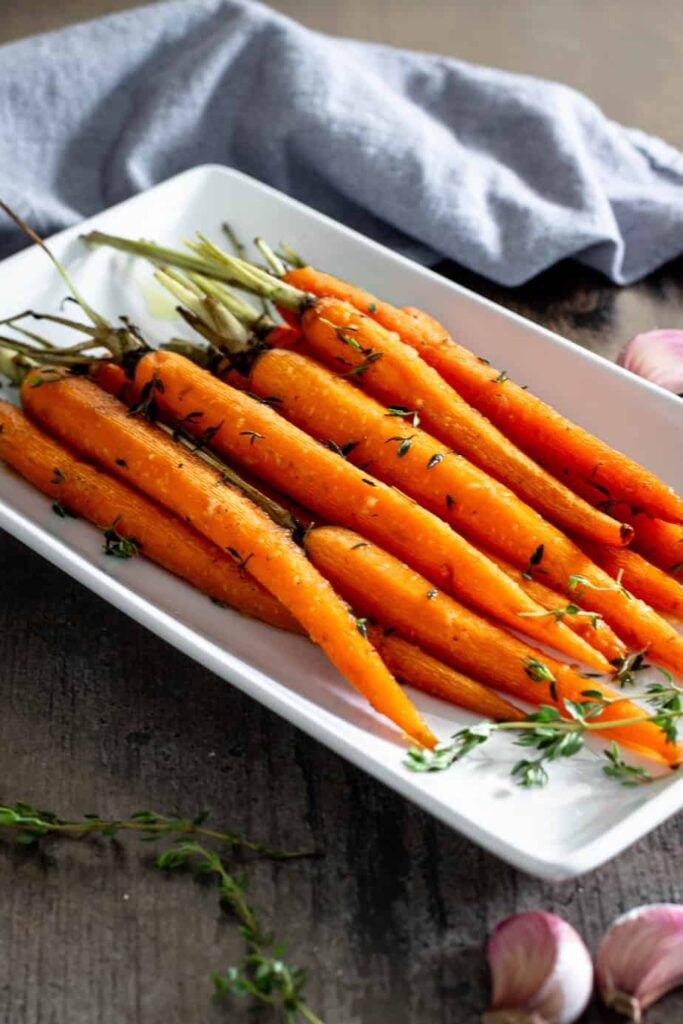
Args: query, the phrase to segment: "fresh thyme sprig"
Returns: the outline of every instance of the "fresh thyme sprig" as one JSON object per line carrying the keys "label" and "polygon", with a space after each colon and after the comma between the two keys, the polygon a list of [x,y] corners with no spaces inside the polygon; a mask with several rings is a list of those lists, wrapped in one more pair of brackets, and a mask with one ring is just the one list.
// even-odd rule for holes
{"label": "fresh thyme sprig", "polygon": [[[410,747],[404,762],[406,767],[415,772],[433,772],[447,769],[485,742],[496,732],[518,732],[517,745],[537,750],[539,756],[534,759],[522,759],[513,766],[511,774],[517,783],[525,787],[543,786],[549,781],[547,765],[562,758],[573,756],[583,749],[586,736],[592,732],[651,722],[659,727],[670,742],[676,743],[676,725],[683,713],[681,688],[658,686],[644,694],[656,710],[653,714],[621,719],[595,721],[609,705],[619,703],[622,698],[605,698],[600,691],[587,690],[582,694],[588,699],[581,701],[563,700],[564,708],[568,717],[563,716],[558,708],[550,705],[541,705],[537,711],[518,721],[485,721],[458,731],[449,740],[439,744],[432,750]],[[605,774],[629,787],[652,782],[656,780],[647,770],[624,763],[618,745],[613,742],[604,754],[609,763],[602,768]]]}
{"label": "fresh thyme sprig", "polygon": [[620,569],[613,583],[603,586],[592,583],[587,577],[581,574],[574,574],[569,577],[567,587],[569,593],[575,594],[579,601],[585,590],[591,590],[603,592],[609,592],[614,591],[620,593],[628,600],[633,600],[633,595],[624,587],[622,582],[623,576],[623,569]]}
{"label": "fresh thyme sprig", "polygon": [[205,826],[207,815],[203,814],[191,819],[181,816],[165,815],[149,810],[138,811],[123,819],[104,818],[94,814],[89,814],[78,820],[63,819],[51,812],[40,810],[26,802],[20,801],[11,806],[0,805],[0,828],[16,831],[16,841],[23,845],[31,845],[48,836],[64,836],[79,838],[97,835],[112,838],[121,833],[136,833],[146,842],[164,837],[200,837],[217,841],[232,849],[240,848],[275,859],[283,860],[309,856],[309,852],[290,852],[278,850],[250,840],[230,830],[218,830]]}
{"label": "fresh thyme sprig", "polygon": [[299,966],[286,964],[282,959],[283,949],[270,934],[264,931],[253,908],[246,899],[245,884],[228,872],[222,859],[215,851],[195,841],[185,840],[161,854],[157,861],[157,866],[168,871],[183,869],[192,871],[196,875],[216,875],[220,902],[235,914],[240,923],[246,951],[241,964],[222,973],[213,972],[211,976],[218,996],[232,995],[252,998],[261,1003],[284,1010],[288,1024],[294,1024],[300,1015],[311,1024],[323,1024],[304,1001],[305,972]]}
{"label": "fresh thyme sprig", "polygon": [[[149,810],[139,811],[124,819],[110,819],[88,814],[79,820],[68,820],[20,801],[11,806],[0,806],[0,829],[14,834],[15,841],[21,846],[34,846],[50,838],[57,837],[82,839],[92,837],[114,838],[123,833],[136,834],[144,841],[172,840],[172,845],[161,852],[155,861],[156,867],[165,871],[190,870],[195,876],[216,875],[221,904],[235,915],[240,924],[245,946],[244,954],[239,964],[221,973],[213,972],[210,976],[219,997],[232,995],[250,998],[284,1012],[287,1024],[296,1024],[300,1017],[312,1024],[322,1024],[320,1018],[306,1005],[304,997],[305,973],[300,967],[287,964],[283,959],[283,946],[265,931],[255,910],[246,899],[245,884],[229,871],[225,858],[226,852],[245,851],[278,860],[311,856],[313,852],[291,852],[273,849],[266,845],[252,841],[230,830],[218,830],[205,826],[206,814],[192,819],[161,814]],[[221,851],[209,846],[207,842],[219,843]]]}
{"label": "fresh thyme sprig", "polygon": [[571,602],[566,605],[548,609],[541,609],[537,611],[527,612],[518,612],[518,617],[529,617],[533,618],[548,617],[553,617],[556,622],[562,622],[566,616],[582,617],[590,619],[592,626],[596,629],[599,622],[603,617],[601,613],[597,613],[590,610],[586,610]]}
{"label": "fresh thyme sprig", "polygon": [[138,554],[142,547],[141,542],[133,537],[128,537],[122,534],[117,530],[117,526],[120,520],[120,516],[117,516],[110,526],[103,530],[104,538],[103,550],[105,555],[124,560],[130,559]]}
{"label": "fresh thyme sprig", "polygon": [[637,682],[636,673],[644,670],[649,667],[645,662],[646,649],[642,649],[619,658],[615,659],[611,662],[615,670],[612,679],[622,688],[635,685]]}

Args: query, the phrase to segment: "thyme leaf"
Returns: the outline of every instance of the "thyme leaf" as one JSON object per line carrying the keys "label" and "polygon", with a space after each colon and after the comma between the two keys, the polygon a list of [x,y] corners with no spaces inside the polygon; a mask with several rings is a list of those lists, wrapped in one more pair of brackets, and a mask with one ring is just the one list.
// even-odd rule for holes
{"label": "thyme leaf", "polygon": [[343,378],[350,378],[355,376],[359,376],[366,372],[372,364],[383,356],[383,353],[372,350],[363,349],[366,358],[364,362],[353,367],[341,375]]}
{"label": "thyme leaf", "polygon": [[366,617],[356,617],[356,626],[358,631],[363,637],[367,639],[368,633],[367,629],[367,625],[370,620]]}
{"label": "thyme leaf", "polygon": [[618,781],[626,787],[633,787],[654,782],[652,775],[642,767],[631,765],[623,761],[618,745],[612,742],[607,750],[602,752],[609,763],[603,766],[603,772],[607,776]]}
{"label": "thyme leaf", "polygon": [[393,442],[399,442],[396,453],[398,458],[402,458],[407,454],[411,447],[413,439],[416,435],[411,435],[407,437],[403,437],[399,435],[387,439],[384,443],[387,444]]}
{"label": "thyme leaf", "polygon": [[546,665],[539,660],[533,657],[525,657],[523,660],[525,674],[534,682],[545,682],[552,683],[556,682],[555,678],[552,672],[548,669]]}
{"label": "thyme leaf", "polygon": [[59,369],[50,367],[43,367],[40,371],[29,378],[29,388],[35,389],[46,384],[56,383],[63,379],[63,374]]}
{"label": "thyme leaf", "polygon": [[62,503],[60,500],[57,499],[52,502],[52,510],[58,517],[63,519],[68,518],[77,519],[78,515],[73,511]]}
{"label": "thyme leaf", "polygon": [[389,417],[398,417],[410,419],[413,427],[418,428],[420,421],[420,416],[418,410],[408,408],[408,407],[400,405],[387,406],[387,411],[385,415]]}
{"label": "thyme leaf", "polygon": [[264,435],[252,430],[245,431],[241,431],[239,436],[248,436],[250,439],[250,445],[254,446],[253,445],[257,439],[264,439]]}
{"label": "thyme leaf", "polygon": [[116,528],[121,516],[118,516],[109,527],[104,530],[104,541],[103,550],[105,555],[124,560],[129,559],[138,554],[142,547],[141,542],[135,538],[122,535]]}
{"label": "thyme leaf", "polygon": [[131,416],[140,415],[150,422],[155,422],[159,417],[160,410],[156,396],[163,393],[165,389],[163,382],[154,371],[150,380],[146,382],[141,391],[139,401],[130,405],[127,413]]}

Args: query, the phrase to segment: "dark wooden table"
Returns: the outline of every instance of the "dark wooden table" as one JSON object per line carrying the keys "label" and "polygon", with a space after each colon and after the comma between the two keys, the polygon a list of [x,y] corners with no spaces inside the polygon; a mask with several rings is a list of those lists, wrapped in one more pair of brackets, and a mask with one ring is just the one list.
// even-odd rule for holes
{"label": "dark wooden table", "polygon": [[[252,899],[287,937],[291,957],[309,968],[309,1002],[328,1024],[470,1024],[486,1004],[487,980],[481,947],[498,918],[521,909],[543,908],[563,914],[594,944],[613,916],[640,902],[682,900],[683,825],[673,819],[612,863],[575,883],[541,884],[504,865],[436,822],[133,624],[6,535],[0,535],[0,800],[25,799],[68,816],[94,811],[117,817],[144,806],[192,814],[209,807],[215,821],[282,847],[321,847],[322,858],[285,864],[259,862],[250,869]],[[269,1020],[268,1015],[251,1015],[241,1004],[213,1005],[207,971],[232,964],[241,946],[236,928],[218,912],[214,894],[182,878],[164,878],[151,867],[151,852],[137,844],[55,844],[43,852],[22,851],[0,841],[0,1024],[210,1024]],[[610,358],[632,334],[655,326],[683,326],[683,261],[633,288],[619,290],[576,265],[563,265],[517,291],[499,289],[451,265],[441,268],[449,275]],[[649,1024],[678,1024],[683,1018],[683,992],[678,992],[648,1014]],[[610,1018],[593,1006],[583,1024]],[[351,0],[334,8],[356,10]]]}

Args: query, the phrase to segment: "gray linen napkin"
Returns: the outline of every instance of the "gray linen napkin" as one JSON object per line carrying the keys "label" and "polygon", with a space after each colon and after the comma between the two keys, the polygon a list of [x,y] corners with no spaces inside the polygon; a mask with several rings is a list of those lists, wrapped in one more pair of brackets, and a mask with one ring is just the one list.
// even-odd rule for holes
{"label": "gray linen napkin", "polygon": [[[47,235],[190,166],[212,161],[239,168],[425,263],[445,255],[503,284],[518,285],[562,258],[572,256],[623,284],[634,281],[683,251],[683,155],[661,141],[610,122],[589,100],[566,86],[438,57],[326,37],[304,28],[260,4],[238,0],[174,0],[0,47],[0,195]],[[14,228],[0,223],[0,249],[5,253],[22,244]]]}

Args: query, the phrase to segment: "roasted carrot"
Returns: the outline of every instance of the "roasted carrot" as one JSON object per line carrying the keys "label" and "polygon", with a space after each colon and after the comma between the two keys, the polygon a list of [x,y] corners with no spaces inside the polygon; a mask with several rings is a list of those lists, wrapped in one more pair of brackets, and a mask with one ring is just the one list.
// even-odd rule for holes
{"label": "roasted carrot", "polygon": [[[502,483],[546,518],[564,528],[602,543],[620,545],[627,541],[631,531],[577,496],[516,447],[494,426],[466,401],[392,331],[387,330],[351,305],[332,298],[323,298],[304,311],[301,318],[301,328],[307,350],[339,374],[348,378],[386,405],[411,410],[429,433]],[[277,346],[280,335],[267,340]]]}
{"label": "roasted carrot", "polygon": [[615,499],[622,500],[655,516],[673,522],[683,522],[683,500],[652,473],[567,419],[539,398],[516,385],[481,357],[476,356],[455,342],[441,325],[422,311],[392,306],[363,290],[310,267],[288,271],[285,282],[315,295],[333,297],[350,303],[389,330],[398,333],[402,341],[414,349],[471,405],[484,415],[515,444],[570,487],[574,479],[599,484]]}
{"label": "roasted carrot", "polygon": [[[104,530],[114,528],[118,536],[133,541],[140,553],[213,598],[257,619],[291,632],[302,632],[298,622],[276,599],[228,556],[177,517],[110,475],[77,457],[72,451],[42,431],[18,408],[0,400],[0,458],[31,483],[71,512],[76,513]],[[368,632],[369,638],[389,669],[410,685],[481,715],[499,720],[517,720],[523,717],[523,712],[486,687],[466,677],[394,634],[385,636],[384,631],[370,625]]]}
{"label": "roasted carrot", "polygon": [[311,564],[286,530],[279,526],[236,489],[226,484],[222,474],[176,444],[168,435],[136,416],[129,415],[124,405],[87,378],[40,370],[28,372],[20,389],[25,410],[53,434],[118,477],[134,484],[151,498],[183,518],[208,539],[226,551],[289,610],[347,679],[382,713],[418,742],[431,748],[437,740],[366,638],[359,631],[353,614]]}
{"label": "roasted carrot", "polygon": [[488,687],[471,679],[407,641],[394,632],[374,625],[367,625],[369,638],[389,668],[399,680],[420,690],[482,716],[498,721],[519,721],[525,717],[522,711]]}
{"label": "roasted carrot", "polygon": [[[134,538],[140,554],[157,563],[211,597],[255,618],[288,631],[300,632],[301,628],[291,614],[264,588],[236,565],[232,559],[176,517],[107,473],[82,460],[66,447],[47,435],[17,408],[0,400],[0,458],[40,490],[68,509],[98,526],[115,524],[116,534],[127,539]],[[499,720],[516,720],[523,717],[523,712],[486,687],[471,680],[394,634],[386,636],[380,628],[368,627],[369,638],[389,669],[404,682],[480,715]]]}
{"label": "roasted carrot", "polygon": [[[402,489],[467,536],[592,611],[600,613],[626,642],[638,648],[648,648],[652,657],[678,673],[683,670],[683,637],[644,603],[631,600],[600,567],[594,564],[577,546],[504,487],[461,458],[449,453],[415,426],[390,415],[371,398],[299,354],[273,350],[260,356],[253,364],[249,379],[252,390],[258,394],[278,394],[278,408],[320,439],[329,438],[352,459],[366,466],[375,476]],[[521,628],[531,636],[525,612],[520,618],[526,623]],[[581,586],[570,586],[571,577],[581,577]],[[420,570],[420,566],[404,557],[404,561]]]}
{"label": "roasted carrot", "polygon": [[6,402],[0,400],[0,458],[40,490],[58,502],[57,509],[65,508],[99,527],[108,535],[110,551],[132,554],[135,550],[213,598],[255,618],[289,631],[302,631],[294,617],[264,588],[236,565],[234,560],[171,513],[113,477],[79,458],[29,420],[22,411]]}
{"label": "roasted carrot", "polygon": [[612,577],[619,580],[627,590],[661,613],[673,616],[679,619],[683,618],[683,586],[670,575],[650,563],[635,551],[603,547],[582,541],[581,545],[588,555]]}
{"label": "roasted carrot", "polygon": [[627,652],[625,645],[601,617],[583,609],[566,598],[562,599],[560,595],[538,580],[533,578],[529,572],[517,568],[508,561],[482,548],[483,552],[543,608],[560,618],[566,625],[603,654],[611,663],[624,657]]}
{"label": "roasted carrot", "polygon": [[[336,527],[324,527],[309,533],[305,547],[313,562],[359,612],[376,620],[378,624],[395,628],[404,636],[430,653],[481,681],[531,703],[554,703],[564,711],[564,699],[581,701],[587,687],[619,702],[607,707],[599,720],[616,721],[645,716],[646,712],[610,689],[590,679],[590,683],[570,667],[534,649],[463,607],[447,595],[438,594],[430,598],[429,581],[374,545],[360,542],[353,532]],[[680,747],[668,742],[663,732],[651,722],[609,729],[612,739],[678,764],[683,753]]]}
{"label": "roasted carrot", "polygon": [[437,517],[360,468],[354,466],[288,422],[268,404],[281,405],[281,395],[265,395],[263,402],[236,390],[176,354],[162,351],[149,354],[138,365],[136,384],[142,392],[155,378],[162,386],[155,398],[164,415],[185,423],[188,431],[200,438],[208,438],[213,449],[229,457],[330,522],[341,523],[389,547],[391,551],[428,576],[435,584],[453,591],[498,619],[603,671],[605,660],[563,625],[534,614],[522,618],[520,612],[539,613],[539,607],[501,571]]}
{"label": "roasted carrot", "polygon": [[620,504],[611,508],[611,514],[633,526],[634,530],[633,548],[649,561],[664,571],[670,573],[683,581],[683,527],[660,519],[653,519],[644,513],[634,512],[627,506]]}

